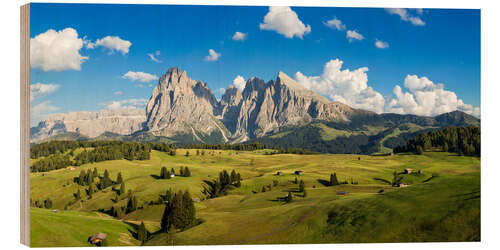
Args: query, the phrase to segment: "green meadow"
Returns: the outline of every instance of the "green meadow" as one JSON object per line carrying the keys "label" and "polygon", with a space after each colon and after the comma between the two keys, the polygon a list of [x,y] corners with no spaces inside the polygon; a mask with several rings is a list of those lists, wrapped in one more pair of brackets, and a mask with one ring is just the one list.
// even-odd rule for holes
{"label": "green meadow", "polygon": [[[402,154],[383,156],[317,154],[307,155],[281,154],[269,155],[267,150],[253,151],[205,150],[205,155],[198,154],[196,149],[189,149],[189,156],[185,156],[186,149],[178,149],[175,156],[152,150],[151,160],[139,161],[116,160],[82,165],[73,170],[69,168],[42,173],[31,173],[31,201],[42,201],[50,197],[53,203],[52,209],[31,208],[31,246],[90,246],[86,239],[93,234],[104,231],[108,236],[108,245],[117,246],[142,244],[132,236],[137,224],[144,222],[151,236],[146,245],[254,244],[273,243],[319,243],[374,242],[471,241],[480,241],[480,158],[460,156],[442,152],[426,152],[422,155]],[[195,202],[196,214],[202,223],[185,231],[172,233],[159,232],[164,205],[149,205],[170,188],[177,190],[188,190],[192,197],[200,198],[200,202]],[[100,212],[116,205],[126,206],[127,198],[120,195],[116,201],[115,186],[96,192],[88,199],[83,188],[72,181],[81,171],[95,168],[101,176],[106,169],[114,181],[121,172],[127,190],[131,190],[141,208],[119,219]],[[228,195],[212,199],[205,199],[202,193],[203,181],[217,178],[221,170],[240,172],[242,178],[241,187],[231,190]],[[374,178],[392,179],[394,171],[401,172],[406,168],[412,168],[414,173],[401,175],[407,187],[393,187]],[[189,167],[192,177],[175,177],[171,179],[159,179],[160,169],[164,166],[178,173],[180,167]],[[336,173],[338,180],[350,183],[331,187],[326,184],[332,173]],[[304,180],[307,196],[303,196],[294,182],[295,178]],[[292,202],[286,203],[281,200],[289,191],[295,195]],[[74,194],[80,188],[82,200],[75,202]],[[261,191],[266,185],[271,185],[271,190]],[[345,191],[347,195],[338,195],[336,191]],[[297,170],[303,171],[303,175],[294,175]],[[279,170],[283,175],[276,175]]]}

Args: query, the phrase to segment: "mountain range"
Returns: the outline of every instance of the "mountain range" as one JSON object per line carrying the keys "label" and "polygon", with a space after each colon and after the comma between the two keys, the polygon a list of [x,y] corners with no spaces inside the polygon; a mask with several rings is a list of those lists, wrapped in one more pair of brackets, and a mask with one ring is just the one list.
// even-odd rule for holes
{"label": "mountain range", "polygon": [[354,108],[339,102],[333,102],[301,85],[281,71],[275,79],[267,82],[254,76],[248,80],[243,91],[229,85],[219,101],[204,81],[191,79],[186,72],[176,68],[171,68],[159,78],[158,85],[154,88],[145,110],[130,109],[106,110],[95,112],[73,112],[50,116],[31,129],[31,139],[33,143],[56,138],[75,139],[88,139],[93,138],[150,141],[168,141],[180,144],[203,143],[232,143],[259,142],[274,146],[287,147],[302,147],[322,152],[345,153],[370,153],[387,151],[391,148],[424,131],[452,126],[480,126],[480,120],[462,112],[456,111],[433,117],[393,114],[379,114],[369,111]]}

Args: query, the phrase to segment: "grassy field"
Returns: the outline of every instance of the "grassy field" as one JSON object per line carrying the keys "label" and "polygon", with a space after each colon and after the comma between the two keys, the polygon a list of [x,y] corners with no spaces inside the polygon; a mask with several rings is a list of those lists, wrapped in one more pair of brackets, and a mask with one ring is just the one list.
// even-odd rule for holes
{"label": "grassy field", "polygon": [[[423,155],[400,154],[392,156],[338,155],[265,155],[263,151],[246,152],[207,150],[205,155],[197,155],[195,150],[191,149],[189,158],[185,156],[186,150],[178,148],[176,157],[161,152],[153,151],[150,160],[144,161],[117,160],[83,165],[74,170],[64,169],[43,173],[31,173],[31,199],[41,201],[50,197],[57,212],[46,209],[32,208],[32,242],[34,246],[55,246],[59,245],[86,246],[88,236],[98,232],[109,233],[109,245],[138,245],[129,230],[133,230],[134,225],[144,221],[149,231],[158,231],[164,205],[148,205],[149,201],[154,201],[169,188],[176,190],[189,190],[193,197],[202,198],[202,181],[215,178],[221,170],[235,170],[242,174],[242,187],[233,190],[226,196],[195,203],[197,215],[204,223],[174,235],[155,233],[145,245],[172,245],[282,243],[437,241],[480,241],[480,158],[462,157],[440,152],[427,152]],[[99,213],[98,209],[107,209],[116,204],[125,206],[127,200],[123,197],[114,204],[115,193],[111,188],[95,193],[91,199],[86,198],[82,187],[82,201],[70,205],[79,186],[72,179],[78,176],[80,171],[97,168],[101,175],[107,168],[113,180],[121,171],[127,190],[130,189],[144,208],[128,214],[121,220]],[[391,179],[394,171],[402,172],[406,167],[423,171],[420,175],[403,175],[403,182],[410,185],[404,188],[394,188],[373,178]],[[295,170],[301,170],[305,173],[297,178],[305,182],[307,197],[297,192],[293,202],[287,203],[277,200],[291,191],[296,191],[298,185],[293,183]],[[162,166],[173,168],[178,172],[181,166],[187,166],[194,174],[190,177],[176,177],[167,180],[157,179]],[[329,187],[324,185],[333,171],[337,173],[339,181],[353,181],[360,183]],[[274,179],[280,183],[270,191],[261,193],[262,186],[272,184]],[[335,191],[348,191],[346,196],[337,196]],[[57,235],[60,226],[64,226],[64,235]],[[384,194],[377,194],[381,188],[385,190]],[[283,175],[277,176],[276,171],[283,171]]]}

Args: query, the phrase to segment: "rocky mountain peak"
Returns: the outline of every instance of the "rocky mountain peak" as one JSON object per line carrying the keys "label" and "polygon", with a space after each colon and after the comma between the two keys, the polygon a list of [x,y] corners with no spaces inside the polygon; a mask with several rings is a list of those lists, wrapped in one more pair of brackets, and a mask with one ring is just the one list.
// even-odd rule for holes
{"label": "rocky mountain peak", "polygon": [[236,88],[232,85],[229,85],[225,90],[225,91],[221,98],[221,104],[223,105],[227,104],[232,105],[238,105],[242,98],[242,93]]}
{"label": "rocky mountain peak", "polygon": [[279,71],[277,78],[275,82],[277,84],[285,85],[286,86],[295,90],[306,90],[306,88],[300,84],[298,83],[282,71]]}
{"label": "rocky mountain peak", "polygon": [[265,81],[256,77],[252,77],[247,80],[247,81],[244,89],[242,94],[245,98],[254,92],[259,93],[261,92],[267,87]]}
{"label": "rocky mountain peak", "polygon": [[205,142],[202,138],[208,136],[215,131],[221,134],[225,138],[227,131],[219,120],[215,116],[217,109],[218,103],[211,89],[203,82],[199,80],[194,80],[187,76],[186,72],[175,67],[169,69],[166,74],[161,77],[157,87],[155,88],[146,108],[146,126],[149,131],[156,135],[169,136],[174,136],[182,134],[191,134],[200,142]]}
{"label": "rocky mountain peak", "polygon": [[30,138],[31,142],[37,142],[45,139],[53,135],[61,134],[71,132],[90,137],[96,137],[106,132],[110,132],[123,135],[127,135],[143,129],[143,125],[146,119],[144,110],[134,109],[114,109],[112,110],[102,110],[95,112],[84,111],[64,113],[65,114],[55,114],[48,117],[30,130]]}

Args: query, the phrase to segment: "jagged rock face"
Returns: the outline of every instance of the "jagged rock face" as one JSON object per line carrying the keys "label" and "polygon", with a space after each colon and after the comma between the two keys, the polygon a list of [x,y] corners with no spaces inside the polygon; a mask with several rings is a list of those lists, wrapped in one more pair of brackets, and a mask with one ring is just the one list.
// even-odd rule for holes
{"label": "jagged rock face", "polygon": [[262,80],[255,78],[249,79],[243,92],[243,98],[238,119],[237,128],[234,137],[243,140],[247,138],[259,137],[272,132],[277,132],[281,128],[288,126],[298,126],[307,124],[316,119],[327,120],[347,121],[349,117],[355,110],[346,105],[337,102],[333,103],[329,101],[325,98],[307,89],[288,76],[284,72],[279,72],[277,79],[266,84]]}
{"label": "jagged rock face", "polygon": [[266,83],[262,79],[251,77],[247,82],[242,92],[230,85],[226,90],[219,103],[210,89],[204,82],[189,78],[186,72],[176,68],[172,68],[160,77],[158,84],[154,89],[145,111],[141,110],[113,111],[107,110],[96,112],[74,112],[66,114],[55,115],[41,122],[38,127],[32,128],[32,139],[41,140],[52,135],[68,132],[76,132],[92,138],[100,135],[105,132],[111,132],[124,135],[128,135],[140,130],[148,131],[158,136],[174,137],[178,135],[189,134],[193,136],[194,140],[203,143],[207,143],[204,138],[209,138],[213,142],[213,138],[220,138],[222,142],[237,143],[278,131],[288,126],[301,126],[317,120],[347,121],[352,117],[366,113],[368,111],[357,110],[338,102],[331,102],[325,98],[307,89],[282,72],[279,72],[277,78]]}
{"label": "jagged rock face", "polygon": [[242,98],[242,93],[238,89],[231,85],[229,85],[222,96],[219,106],[218,118],[219,118],[229,131],[233,135],[236,130],[237,126],[237,118],[239,114],[240,110],[240,106]]}
{"label": "jagged rock face", "polygon": [[90,137],[96,137],[105,132],[111,132],[124,135],[128,135],[133,133],[142,129],[146,118],[144,110],[132,109],[117,109],[113,110],[103,110],[96,112],[81,111],[79,112],[71,112],[63,114],[56,114],[51,116],[40,122],[37,127],[31,128],[30,135],[31,142],[35,142],[43,140],[51,136],[68,132],[75,132]]}
{"label": "jagged rock face", "polygon": [[154,134],[171,137],[183,133],[193,134],[193,136],[201,142],[203,142],[202,136],[210,135],[212,132],[217,131],[221,133],[224,139],[227,139],[227,130],[224,126],[215,116],[215,112],[217,111],[218,103],[212,91],[201,81],[194,80],[188,77],[185,71],[181,72],[178,68],[170,68],[166,74],[161,77],[157,86],[154,90],[146,108],[146,113],[147,119],[146,124],[146,128]]}

